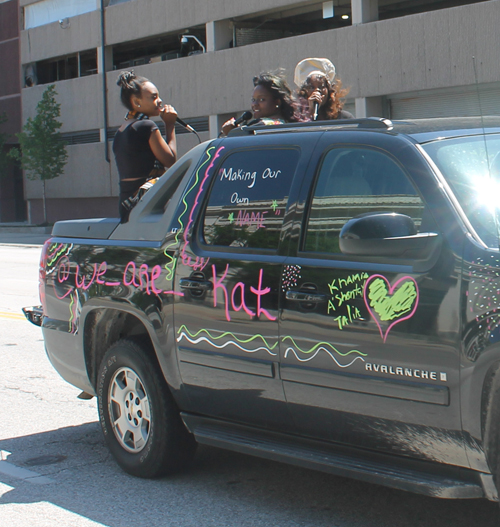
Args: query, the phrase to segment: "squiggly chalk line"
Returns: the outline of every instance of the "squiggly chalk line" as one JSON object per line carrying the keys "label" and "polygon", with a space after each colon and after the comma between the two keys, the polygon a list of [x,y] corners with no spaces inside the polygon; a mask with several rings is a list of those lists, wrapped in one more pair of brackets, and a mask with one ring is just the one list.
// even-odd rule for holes
{"label": "squiggly chalk line", "polygon": [[177,333],[186,332],[190,337],[194,339],[198,337],[202,332],[206,333],[212,340],[217,340],[229,335],[230,336],[239,343],[244,344],[248,343],[258,338],[260,338],[268,349],[273,350],[278,344],[277,340],[272,346],[267,342],[266,338],[259,334],[254,335],[247,339],[243,339],[239,338],[231,332],[224,332],[218,336],[214,336],[207,330],[202,328],[194,334],[190,332],[186,326],[182,325],[179,329]]}
{"label": "squiggly chalk line", "polygon": [[222,345],[218,345],[211,341],[205,337],[200,337],[197,339],[192,339],[187,336],[186,333],[182,332],[177,339],[177,342],[181,342],[182,338],[186,338],[190,343],[197,344],[202,341],[206,341],[212,346],[218,349],[221,349],[229,345],[233,345],[247,353],[255,353],[259,351],[259,350],[263,350],[273,356],[277,356],[277,353],[273,353],[272,351],[265,347],[260,347],[253,349],[248,349],[241,346],[236,342],[231,340]]}
{"label": "squiggly chalk line", "polygon": [[367,356],[367,354],[362,352],[358,350],[351,350],[345,353],[343,353],[338,350],[331,344],[327,342],[320,342],[316,344],[310,349],[306,351],[299,347],[291,336],[286,336],[282,339],[284,343],[286,340],[290,340],[295,348],[299,350],[301,353],[308,354],[312,353],[317,348],[321,346],[326,346],[330,347],[333,351],[339,355],[346,356],[351,354],[356,353],[362,356]]}
{"label": "squiggly chalk line", "polygon": [[205,259],[205,257],[196,256],[193,263],[192,257],[186,254],[187,247],[189,246],[190,242],[187,237],[191,224],[194,223],[195,219],[194,213],[199,203],[204,187],[205,182],[208,180],[211,168],[214,166],[215,160],[219,157],[220,153],[225,147],[219,147],[205,172],[205,174],[200,184],[191,209],[189,215],[188,221],[184,229],[183,238],[184,236],[184,244],[181,245],[180,256],[183,264],[190,267],[194,270],[202,271],[208,263],[210,259],[209,257]]}
{"label": "squiggly chalk line", "polygon": [[60,256],[68,254],[72,250],[73,244],[57,244],[55,243],[50,245],[47,251],[46,266],[46,270],[47,274],[51,273],[56,267],[52,267],[58,260]]}
{"label": "squiggly chalk line", "polygon": [[216,147],[212,147],[206,150],[207,159],[200,165],[195,174],[195,180],[193,184],[184,195],[181,202],[184,204],[184,209],[177,219],[180,227],[176,233],[173,243],[169,244],[164,250],[164,255],[171,260],[163,267],[167,270],[166,280],[168,281],[172,280],[176,262],[176,259],[172,258],[167,252],[170,247],[178,245],[179,237],[184,232],[184,226],[181,219],[188,210],[189,207],[186,201],[186,198],[197,185],[199,181],[199,174],[205,165],[210,162],[211,158],[210,152]]}
{"label": "squiggly chalk line", "polygon": [[365,359],[359,356],[355,357],[352,361],[347,364],[343,365],[334,357],[330,351],[325,348],[326,347],[321,346],[312,356],[303,359],[298,356],[294,349],[290,347],[286,349],[284,356],[286,358],[289,352],[292,352],[295,356],[300,362],[307,362],[313,359],[322,350],[326,352],[338,366],[342,368],[346,368],[350,366],[359,359],[365,363]]}
{"label": "squiggly chalk line", "polygon": [[76,291],[72,291],[72,293],[70,296],[70,306],[69,304],[70,317],[68,322],[69,324],[69,333],[76,334],[77,330],[78,320],[79,303],[78,298],[78,294]]}
{"label": "squiggly chalk line", "polygon": [[[364,362],[366,360],[361,356],[367,356],[367,354],[357,350],[351,350],[345,353],[341,352],[328,342],[320,342],[316,344],[309,350],[304,350],[299,347],[291,336],[287,336],[282,339],[283,344],[287,340],[291,340],[293,347],[289,347],[285,350],[284,357],[285,359],[291,351],[298,361],[302,362],[308,362],[314,358],[322,351],[326,352],[337,365],[342,368],[346,368],[350,366],[359,359]],[[342,357],[345,357],[354,353],[359,355],[345,365],[339,362],[332,352],[326,347],[328,347],[334,352]],[[294,347],[303,354],[306,355],[313,354],[306,358],[299,357]]]}
{"label": "squiggly chalk line", "polygon": [[[194,334],[189,331],[185,325],[182,325],[177,332],[179,336],[177,340],[179,342],[183,337],[192,343],[196,344],[203,340],[207,342],[214,347],[220,349],[228,345],[232,344],[247,353],[254,353],[260,350],[264,350],[272,356],[276,356],[278,354],[272,351],[278,344],[277,340],[271,345],[267,342],[266,338],[259,334],[253,336],[246,339],[242,339],[230,332],[224,332],[217,336],[212,335],[207,329],[201,329]],[[249,349],[242,346],[241,344],[246,344],[255,340],[255,339],[259,339],[266,345],[253,349]],[[234,340],[229,341],[223,345],[218,345],[210,340],[215,341],[227,336],[231,336]],[[198,336],[202,333],[206,333],[210,338]]]}

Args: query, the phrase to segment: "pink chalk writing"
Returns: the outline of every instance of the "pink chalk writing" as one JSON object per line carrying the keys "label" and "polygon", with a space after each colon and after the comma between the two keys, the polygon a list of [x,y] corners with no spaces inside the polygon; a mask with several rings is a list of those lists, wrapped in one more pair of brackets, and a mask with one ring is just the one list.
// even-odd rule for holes
{"label": "pink chalk writing", "polygon": [[[68,256],[64,256],[58,261],[57,276],[57,281],[62,284],[68,280],[70,276],[70,262]],[[63,299],[71,293],[73,289],[69,288],[70,289],[63,294],[64,295],[60,295],[56,289],[55,292],[55,296],[59,299]]]}
{"label": "pink chalk writing", "polygon": [[[87,275],[83,274],[79,264],[76,264],[76,268],[74,276],[74,288],[71,283],[69,290],[63,295],[59,295],[55,288],[55,294],[59,299],[63,299],[76,289],[86,291],[95,283],[100,285],[104,285],[114,287],[121,285],[130,286],[143,290],[149,295],[153,294],[157,295],[162,293],[180,296],[184,296],[184,293],[170,290],[169,291],[163,290],[158,286],[157,280],[161,277],[162,269],[160,265],[156,265],[150,268],[148,264],[143,263],[138,268],[134,261],[129,261],[126,266],[120,281],[110,281],[106,280],[107,262],[94,263],[92,266],[92,275]],[[71,265],[69,260],[65,255],[58,263],[57,277],[54,285],[61,284],[68,281],[71,275],[70,271]]]}
{"label": "pink chalk writing", "polygon": [[236,224],[240,226],[254,226],[258,229],[261,228],[265,228],[264,223],[265,219],[264,215],[269,211],[257,212],[253,212],[249,213],[239,209],[238,215],[236,219]]}
{"label": "pink chalk writing", "polygon": [[205,183],[209,176],[211,168],[213,168],[215,161],[219,156],[224,147],[220,147],[216,152],[211,162],[207,168],[203,179],[200,184],[186,225],[184,231],[184,243],[181,250],[180,257],[183,264],[187,266],[191,267],[195,270],[202,270],[207,265],[209,260],[198,256],[193,260],[192,257],[186,254],[186,250],[189,244],[188,235],[189,230],[194,220],[194,213],[199,203],[199,199]]}
{"label": "pink chalk writing", "polygon": [[[267,310],[261,307],[261,297],[267,294],[272,290],[268,287],[262,289],[263,271],[261,268],[259,272],[258,288],[250,286],[250,291],[257,296],[257,311],[256,313],[249,309],[245,301],[245,290],[246,286],[243,282],[239,282],[232,288],[231,295],[231,306],[236,312],[242,309],[251,317],[264,315],[268,319],[273,321],[277,318],[272,316]],[[224,301],[225,316],[227,321],[231,320],[229,309],[229,294],[227,288],[223,282],[227,275],[229,270],[229,264],[227,264],[224,272],[220,278],[217,277],[216,265],[212,265],[213,284],[213,301],[214,307],[217,307],[217,291],[221,290]],[[240,300],[239,306],[236,302],[235,297],[239,292]]]}
{"label": "pink chalk writing", "polygon": [[[238,311],[242,309],[251,317],[255,316],[255,312],[254,312],[247,307],[245,303],[245,298],[244,294],[245,290],[245,286],[243,282],[238,282],[234,287],[231,294],[231,303],[233,310]],[[235,294],[239,291],[240,293],[240,303],[238,307],[235,302]]]}

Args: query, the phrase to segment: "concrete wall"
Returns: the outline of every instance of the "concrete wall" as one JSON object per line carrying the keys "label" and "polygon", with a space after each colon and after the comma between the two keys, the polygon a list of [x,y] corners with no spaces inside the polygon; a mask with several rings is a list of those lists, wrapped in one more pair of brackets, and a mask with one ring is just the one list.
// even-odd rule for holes
{"label": "concrete wall", "polygon": [[[490,1],[387,20],[371,22],[328,31],[234,48],[136,67],[136,73],[149,78],[157,85],[164,101],[173,104],[182,118],[237,114],[249,108],[252,89],[252,77],[260,71],[284,67],[291,83],[296,62],[308,56],[326,56],[333,61],[344,86],[350,87],[349,99],[374,98],[380,108],[380,96],[474,85],[476,81],[472,56],[476,58],[478,84],[496,82],[500,77],[498,54],[500,47],[500,0]],[[133,0],[106,9],[106,42],[108,46],[125,41],[173,32],[215,21],[267,10],[269,3],[265,0]],[[64,178],[49,183],[49,192],[54,199],[111,197],[117,194],[116,168],[104,161],[102,144],[69,146],[70,158]],[[62,29],[57,23],[21,32],[22,63],[27,63],[100,46],[100,12],[96,11],[72,18],[70,28]],[[102,76],[95,75],[56,83],[64,132],[103,128]],[[117,71],[107,72],[109,126],[120,126],[125,112],[119,101],[119,90],[116,85]],[[33,114],[45,86],[23,89],[23,119]],[[178,137],[180,154],[198,142],[191,134]],[[40,196],[40,189],[30,182],[26,185],[26,198],[33,199]],[[286,0],[274,0],[273,9],[305,4]],[[23,6],[31,1],[21,0]],[[212,130],[213,137],[219,130]]]}
{"label": "concrete wall", "polygon": [[95,11],[70,18],[71,22],[69,28],[63,29],[58,22],[54,22],[28,30],[21,31],[21,60],[23,64],[65,55],[94,48],[100,46],[100,36],[101,32],[99,11]]}
{"label": "concrete wall", "polygon": [[[308,56],[325,56],[331,58],[343,83],[351,88],[349,98],[367,97],[475,83],[472,55],[476,57],[479,83],[494,82],[500,78],[500,62],[497,57],[500,46],[500,0],[493,1],[376,22],[203,54],[133,68],[136,72],[149,78],[156,83],[164,100],[172,103],[183,117],[193,117],[240,111],[248,108],[252,87],[251,78],[260,71],[284,66],[291,83],[294,67],[298,60]],[[102,127],[102,97],[100,75],[58,82],[57,89],[62,106],[64,130],[82,130]],[[115,84],[118,72],[114,71],[107,74],[110,114],[109,126],[117,126],[122,120],[124,112],[119,102],[119,91]],[[31,115],[44,88],[40,86],[23,90],[24,116]],[[82,44],[55,48],[52,53],[60,54],[60,50],[74,51],[90,47],[90,27]],[[136,0],[109,8],[109,13],[122,8],[127,12],[144,2]],[[47,32],[41,42],[48,38],[50,25],[23,33],[23,38],[39,29]],[[76,18],[86,18],[91,25],[98,27],[98,23],[87,14]],[[108,21],[122,19],[109,14]],[[94,47],[99,40],[95,36]]]}
{"label": "concrete wall", "polygon": [[[102,127],[104,122],[103,117],[102,79],[100,75],[91,75],[82,78],[56,82],[55,85],[57,94],[56,99],[61,106],[61,115],[59,119],[63,125],[60,131],[64,132],[90,130]],[[48,83],[30,88],[24,88],[22,92],[23,100],[23,121],[36,114],[36,106],[42,97],[43,92],[47,89]]]}
{"label": "concrete wall", "polygon": [[14,0],[6,2],[0,4],[0,70],[1,74],[0,91],[0,115],[6,114],[8,121],[0,126],[0,133],[5,133],[9,135],[7,139],[9,142],[17,143],[17,139],[12,135],[20,131],[21,125],[21,86],[20,82],[19,43],[18,13],[19,11],[18,2]]}
{"label": "concrete wall", "polygon": [[[102,78],[99,74],[85,77],[61,81],[55,83],[57,95],[56,100],[61,106],[61,116],[59,120],[63,123],[60,132],[81,131],[101,128],[103,124]],[[23,121],[36,114],[36,107],[48,85],[40,85],[22,89],[23,105]]]}
{"label": "concrete wall", "polygon": [[[113,179],[110,166],[106,162],[102,153],[104,145],[100,143],[67,146],[68,162],[63,173],[60,177],[46,181],[46,189],[47,197],[53,198],[76,197],[84,198],[97,197],[109,197],[117,194],[117,188],[113,188]],[[27,198],[31,199],[40,196],[41,181],[27,180],[25,187]],[[88,163],[90,158],[93,163]]]}
{"label": "concrete wall", "polygon": [[[68,162],[64,170],[64,174],[59,177],[46,182],[46,192],[49,199],[61,199],[69,197],[84,198],[112,197],[118,195],[118,175],[112,152],[112,145],[109,143],[110,164],[105,160],[103,143],[67,145]],[[198,144],[197,138],[192,134],[181,134],[177,139],[179,157]],[[26,199],[35,199],[41,196],[41,181],[27,179],[25,185]],[[208,133],[200,133],[201,140],[208,140]]]}
{"label": "concrete wall", "polygon": [[[46,202],[47,220],[48,223],[53,223],[60,220],[88,218],[109,217],[119,217],[118,210],[118,197],[111,198],[77,198],[52,199],[47,198]],[[28,200],[28,222],[33,225],[42,224],[44,220],[43,209],[43,202],[41,198]],[[39,194],[41,197],[41,189]]]}
{"label": "concrete wall", "polygon": [[269,0],[136,0],[109,7],[106,12],[106,36],[108,44],[113,44],[121,42],[125,39],[131,41],[130,32],[125,32],[124,28],[128,27],[130,20],[134,20],[134,39],[145,38],[152,35],[177,31],[214,21],[234,18],[254,13],[274,12],[282,8],[288,9],[309,4],[317,4],[318,0],[295,1],[291,0],[273,0],[271,10]]}

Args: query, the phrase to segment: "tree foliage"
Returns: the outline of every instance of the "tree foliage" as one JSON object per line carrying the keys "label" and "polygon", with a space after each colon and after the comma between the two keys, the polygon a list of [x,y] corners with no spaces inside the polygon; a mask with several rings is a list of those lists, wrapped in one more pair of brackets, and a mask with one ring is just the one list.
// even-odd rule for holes
{"label": "tree foliage", "polygon": [[28,119],[21,132],[16,135],[19,141],[20,149],[12,149],[9,155],[21,162],[22,167],[25,171],[28,178],[34,180],[40,179],[43,184],[43,197],[44,223],[47,223],[45,181],[58,177],[62,174],[68,158],[65,144],[62,140],[59,130],[63,124],[57,120],[60,115],[60,104],[56,102],[55,97],[57,93],[54,85],[50,85],[44,92],[36,108],[36,116]]}
{"label": "tree foliage", "polygon": [[21,152],[17,151],[14,156],[21,160],[22,166],[30,179],[39,179],[43,181],[55,178],[61,175],[67,160],[67,154],[65,144],[61,139],[61,135],[58,131],[62,125],[57,119],[60,115],[60,104],[56,102],[55,97],[57,93],[54,85],[50,85],[44,92],[36,108],[36,117],[28,119],[21,133],[15,134],[18,138]]}

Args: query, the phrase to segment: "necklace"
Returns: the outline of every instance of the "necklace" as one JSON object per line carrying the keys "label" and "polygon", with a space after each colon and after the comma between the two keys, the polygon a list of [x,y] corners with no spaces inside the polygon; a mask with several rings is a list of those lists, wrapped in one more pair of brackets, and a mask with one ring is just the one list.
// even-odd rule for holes
{"label": "necklace", "polygon": [[125,120],[134,119],[139,120],[148,119],[148,117],[146,114],[132,111],[128,111],[124,118]]}

